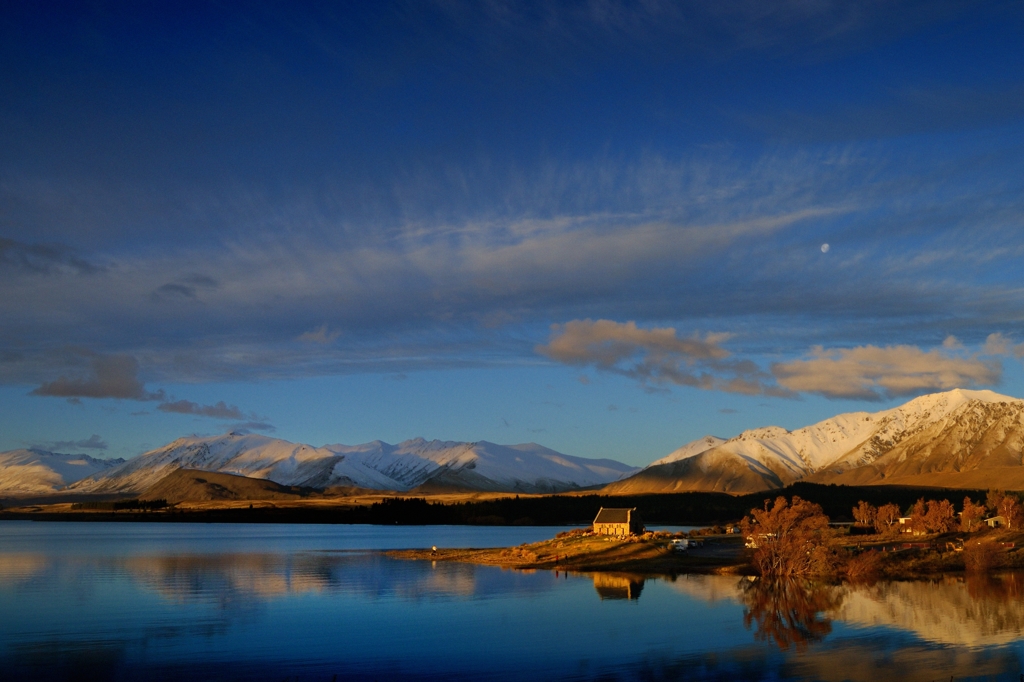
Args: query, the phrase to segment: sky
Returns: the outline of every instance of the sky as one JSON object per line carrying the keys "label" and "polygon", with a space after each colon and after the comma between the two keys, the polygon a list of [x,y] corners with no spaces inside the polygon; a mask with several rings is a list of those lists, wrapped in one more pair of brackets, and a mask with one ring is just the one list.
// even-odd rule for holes
{"label": "sky", "polygon": [[31,447],[128,458],[184,435],[246,430],[313,445],[414,439],[540,443],[565,453],[643,465],[706,433],[726,437],[769,424],[792,429],[847,411],[886,409],[922,394],[957,388],[986,388],[1024,398],[1024,6],[1014,2],[657,2],[420,1],[365,3],[4,2],[0,16],[0,450]]}

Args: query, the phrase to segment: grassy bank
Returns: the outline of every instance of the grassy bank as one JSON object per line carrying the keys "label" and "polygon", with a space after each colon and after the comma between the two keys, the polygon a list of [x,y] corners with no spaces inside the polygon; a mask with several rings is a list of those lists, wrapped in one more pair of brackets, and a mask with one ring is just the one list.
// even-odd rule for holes
{"label": "grassy bank", "polygon": [[688,573],[734,573],[749,572],[742,539],[737,536],[706,536],[702,547],[679,553],[670,548],[670,542],[674,535],[666,533],[649,533],[637,538],[625,539],[594,535],[588,531],[578,530],[558,534],[554,539],[508,548],[413,550],[392,551],[387,554],[395,558],[414,560],[451,561],[523,569],[567,570],[577,572],[628,572],[649,575],[674,575]]}

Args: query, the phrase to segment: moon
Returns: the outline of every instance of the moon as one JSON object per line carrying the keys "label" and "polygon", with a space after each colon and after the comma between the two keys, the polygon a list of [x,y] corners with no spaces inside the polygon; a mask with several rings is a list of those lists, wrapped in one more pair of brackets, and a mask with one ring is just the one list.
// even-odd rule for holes
{"label": "moon", "polygon": [[821,247],[821,252],[824,253],[828,253],[830,249],[830,245],[828,243],[824,243]]}

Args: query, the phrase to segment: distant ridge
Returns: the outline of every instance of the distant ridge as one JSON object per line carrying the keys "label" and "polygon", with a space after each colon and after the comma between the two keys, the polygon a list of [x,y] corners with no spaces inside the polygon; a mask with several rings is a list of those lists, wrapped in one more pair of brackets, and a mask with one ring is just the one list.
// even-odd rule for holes
{"label": "distant ridge", "polygon": [[92,475],[98,474],[124,463],[123,459],[108,460],[95,458],[81,454],[61,454],[38,449],[21,449],[0,453],[0,496],[28,496],[53,494],[63,489],[68,485]]}
{"label": "distant ridge", "polygon": [[533,443],[507,446],[481,441],[475,443],[430,441],[420,438],[393,445],[378,441],[357,446],[335,445],[315,447],[254,434],[231,433],[211,438],[185,437],[71,485],[69,490],[84,493],[144,493],[178,469],[188,469],[270,480],[280,485],[322,489],[343,487],[404,492],[416,490],[547,493],[598,487],[634,472],[638,469],[612,460],[571,457]]}

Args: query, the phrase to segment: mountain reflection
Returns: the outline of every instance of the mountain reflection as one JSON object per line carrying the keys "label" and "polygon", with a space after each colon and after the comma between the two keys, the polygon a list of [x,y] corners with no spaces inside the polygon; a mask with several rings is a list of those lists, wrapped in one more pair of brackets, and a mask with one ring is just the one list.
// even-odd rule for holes
{"label": "mountain reflection", "polygon": [[821,641],[832,631],[832,622],[828,614],[839,607],[843,600],[843,591],[838,587],[796,579],[767,580],[763,579],[749,580],[745,579],[740,582],[741,599],[744,605],[744,625],[748,628],[755,625],[755,638],[760,641],[773,641],[780,649],[788,649],[793,646],[801,648],[810,643]]}
{"label": "mountain reflection", "polygon": [[850,591],[836,617],[854,626],[869,627],[880,625],[893,626],[935,643],[974,646],[987,646],[1008,644],[1024,636],[1024,573],[1008,573],[996,575],[949,576],[923,581],[882,582]]}
{"label": "mountain reflection", "polygon": [[489,570],[466,564],[393,560],[376,553],[346,553],[238,554],[175,556],[137,556],[120,561],[118,567],[132,580],[174,602],[218,602],[225,604],[241,601],[260,602],[282,597],[306,594],[348,594],[370,599],[396,599],[404,601],[439,599],[477,599],[495,595],[546,591],[558,582],[553,575],[528,576],[521,572]]}

